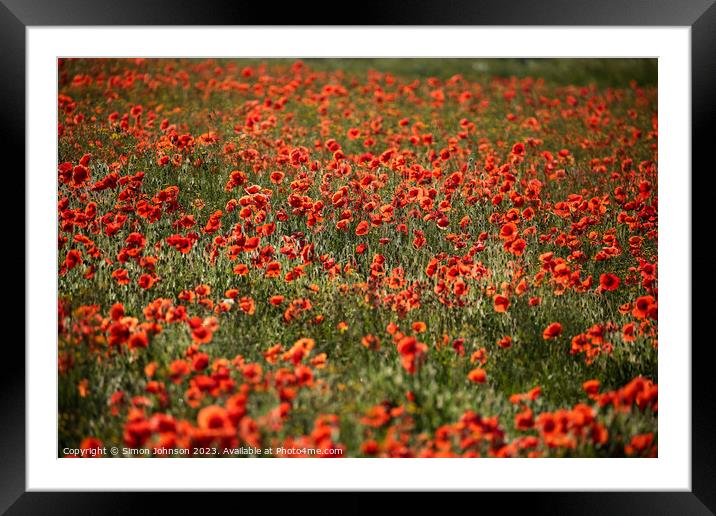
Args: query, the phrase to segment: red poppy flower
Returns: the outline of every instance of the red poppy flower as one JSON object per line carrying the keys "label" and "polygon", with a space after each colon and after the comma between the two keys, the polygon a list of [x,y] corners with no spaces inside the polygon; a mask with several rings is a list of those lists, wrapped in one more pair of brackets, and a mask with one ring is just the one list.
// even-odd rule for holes
{"label": "red poppy flower", "polygon": [[616,275],[609,273],[605,273],[600,276],[600,287],[604,290],[609,291],[613,291],[617,289],[620,283],[620,279]]}
{"label": "red poppy flower", "polygon": [[562,324],[555,322],[547,326],[547,328],[543,332],[543,338],[546,340],[553,339],[561,335],[562,331]]}

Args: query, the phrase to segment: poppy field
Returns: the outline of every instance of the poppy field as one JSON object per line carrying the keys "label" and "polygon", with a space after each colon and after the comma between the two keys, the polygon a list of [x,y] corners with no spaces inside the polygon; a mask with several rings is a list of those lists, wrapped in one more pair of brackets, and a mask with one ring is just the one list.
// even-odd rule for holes
{"label": "poppy field", "polygon": [[58,457],[655,457],[658,453],[658,302],[657,85],[620,74],[616,82],[593,80],[578,72],[590,63],[504,61],[493,71],[481,60],[428,60],[60,59],[58,63]]}

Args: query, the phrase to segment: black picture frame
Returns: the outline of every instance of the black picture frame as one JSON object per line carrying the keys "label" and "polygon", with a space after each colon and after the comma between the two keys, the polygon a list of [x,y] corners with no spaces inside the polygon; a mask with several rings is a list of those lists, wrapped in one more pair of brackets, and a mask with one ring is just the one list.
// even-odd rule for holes
{"label": "black picture frame", "polygon": [[[24,153],[25,125],[25,85],[26,31],[27,26],[140,25],[296,25],[299,20],[311,25],[468,25],[530,26],[535,25],[572,26],[678,26],[691,27],[692,119],[692,168],[713,169],[706,162],[711,159],[716,96],[716,7],[713,0],[544,0],[540,2],[509,0],[470,1],[466,0],[361,3],[350,18],[336,16],[342,7],[335,3],[287,5],[240,1],[210,2],[138,0],[0,0],[0,99],[0,143],[4,156],[18,157],[17,170],[24,170]],[[716,510],[716,449],[711,430],[716,424],[714,412],[716,406],[708,350],[710,341],[692,345],[692,492],[588,493],[533,493],[503,496],[499,503],[507,509],[518,505],[536,514],[714,514]],[[3,351],[4,368],[0,396],[0,510],[12,514],[122,514],[145,511],[154,495],[146,493],[55,493],[25,492],[25,354],[21,345],[7,341]],[[189,509],[187,497],[179,492],[162,496],[163,513],[176,507]],[[371,510],[372,504],[362,495],[353,494],[356,502],[345,504],[355,510]],[[13,255],[12,270],[26,269],[24,247]],[[295,506],[297,499],[282,503],[272,498],[272,509]],[[701,259],[692,259],[692,270],[699,270]],[[485,498],[499,495],[481,494],[480,505],[484,506]],[[230,495],[211,495],[223,499]],[[694,311],[705,310],[694,305]]]}

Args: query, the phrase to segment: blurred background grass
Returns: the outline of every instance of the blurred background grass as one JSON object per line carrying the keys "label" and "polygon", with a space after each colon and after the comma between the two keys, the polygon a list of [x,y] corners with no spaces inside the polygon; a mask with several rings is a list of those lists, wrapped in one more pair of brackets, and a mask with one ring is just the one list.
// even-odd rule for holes
{"label": "blurred background grass", "polygon": [[[257,66],[263,63],[279,68],[288,67],[300,59],[315,70],[332,72],[340,70],[350,75],[364,76],[370,69],[412,79],[424,79],[430,77],[446,79],[460,73],[468,81],[485,82],[495,77],[530,77],[544,80],[549,86],[585,86],[593,84],[601,88],[611,87],[618,88],[629,87],[632,80],[642,87],[656,87],[658,83],[658,60],[654,58],[439,58],[288,58],[217,58],[210,61],[224,65],[230,63],[240,66]],[[67,73],[65,80],[69,81],[74,74],[83,72],[88,60],[65,60],[63,68]],[[94,64],[103,63],[108,73],[115,73],[128,65],[124,60],[113,59],[91,60]],[[186,58],[178,62],[203,61],[206,59]]]}
{"label": "blurred background grass", "polygon": [[595,84],[601,87],[626,87],[633,79],[641,86],[657,86],[657,59],[635,59],[593,58],[585,59],[563,58],[513,58],[491,59],[453,58],[383,58],[343,59],[329,58],[327,59],[305,59],[304,61],[317,69],[334,69],[341,68],[348,72],[361,72],[370,69],[401,75],[447,78],[456,74],[462,74],[467,80],[482,80],[491,76],[506,77],[524,77],[528,76],[545,79],[545,81],[561,85],[571,84],[578,85]]}
{"label": "blurred background grass", "polygon": [[[315,69],[326,71],[342,70],[346,73],[364,75],[369,69],[391,73],[398,76],[421,78],[434,77],[445,79],[457,74],[462,74],[468,81],[485,81],[492,77],[526,77],[541,78],[551,85],[575,85],[580,86],[594,84],[600,87],[628,87],[632,80],[642,87],[657,86],[658,61],[654,58],[306,58],[301,60]],[[219,59],[223,61],[243,62],[249,65],[256,65],[263,62],[279,65],[290,65],[298,58],[249,58],[247,59]]]}

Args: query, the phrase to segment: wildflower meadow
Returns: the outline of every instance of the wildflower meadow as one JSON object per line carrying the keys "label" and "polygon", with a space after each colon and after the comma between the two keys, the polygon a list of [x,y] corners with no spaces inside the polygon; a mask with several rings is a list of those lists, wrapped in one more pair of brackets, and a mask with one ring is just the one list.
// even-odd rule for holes
{"label": "wildflower meadow", "polygon": [[657,86],[653,61],[561,60],[60,59],[58,63],[58,456],[92,457],[99,448],[118,447],[116,456],[249,457],[653,457],[658,455],[658,183]]}

